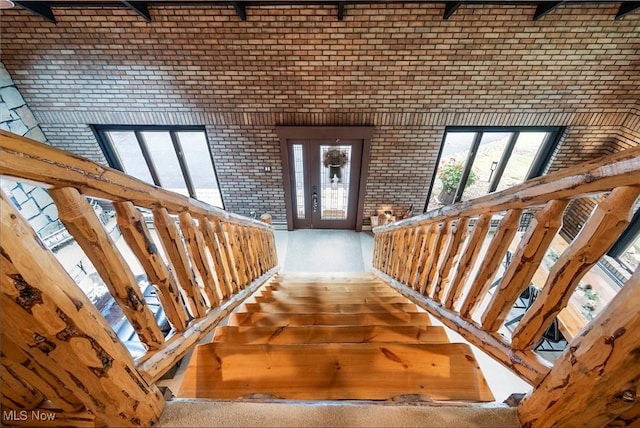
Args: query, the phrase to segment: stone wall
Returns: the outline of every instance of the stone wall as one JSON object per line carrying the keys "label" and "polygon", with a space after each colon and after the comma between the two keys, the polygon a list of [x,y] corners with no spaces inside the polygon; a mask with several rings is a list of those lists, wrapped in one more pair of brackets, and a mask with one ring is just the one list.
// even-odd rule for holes
{"label": "stone wall", "polygon": [[[398,210],[422,208],[436,165],[436,158],[446,126],[567,126],[567,130],[550,170],[562,168],[611,152],[615,144],[636,144],[636,136],[618,139],[640,94],[637,70],[640,14],[630,14],[620,21],[613,20],[619,4],[563,4],[539,21],[532,21],[535,5],[464,5],[448,20],[442,20],[443,4],[348,4],[344,20],[338,22],[334,5],[248,7],[248,21],[240,21],[230,5],[150,6],[152,22],[148,24],[128,8],[55,9],[57,24],[51,24],[19,8],[3,11],[2,39],[21,41],[3,46],[3,61],[54,145],[105,162],[88,125],[93,124],[205,125],[227,209],[247,215],[250,210],[272,213],[275,222],[285,222],[281,161],[275,127],[279,125],[374,125],[371,166],[365,194],[365,219],[383,205],[392,205]],[[273,167],[265,174],[263,166]]]}
{"label": "stone wall", "polygon": [[[42,188],[25,183],[15,181],[4,177],[0,182],[0,187],[42,238],[59,229],[57,208],[46,190]],[[0,63],[0,129],[19,135],[28,137],[37,141],[49,144],[31,110],[15,85],[11,77],[2,63]]]}

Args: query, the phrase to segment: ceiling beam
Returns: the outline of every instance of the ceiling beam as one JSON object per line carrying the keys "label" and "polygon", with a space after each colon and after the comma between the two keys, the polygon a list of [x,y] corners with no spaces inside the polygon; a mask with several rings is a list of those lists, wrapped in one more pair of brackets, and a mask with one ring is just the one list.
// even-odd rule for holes
{"label": "ceiling beam", "polygon": [[128,7],[134,11],[139,15],[144,18],[146,22],[151,22],[151,16],[146,2],[138,1],[133,1],[121,0],[123,4],[124,4]]}
{"label": "ceiling beam", "polygon": [[555,2],[550,2],[540,3],[537,7],[533,17],[534,22],[535,21],[541,18],[549,13],[565,2],[566,1],[557,1]]}
{"label": "ceiling beam", "polygon": [[43,2],[35,2],[19,1],[15,1],[15,5],[16,4],[29,11],[37,15],[42,17],[48,21],[56,24],[56,19],[50,6]]}
{"label": "ceiling beam", "polygon": [[338,4],[338,8],[337,17],[339,21],[342,21],[344,19],[345,11],[345,2],[343,1],[339,1]]}
{"label": "ceiling beam", "polygon": [[622,2],[618,11],[615,17],[615,20],[618,20],[624,17],[624,16],[637,10],[640,8],[640,2]]}
{"label": "ceiling beam", "polygon": [[461,5],[463,3],[460,1],[456,2],[446,2],[443,17],[444,20],[448,20],[457,10]]}
{"label": "ceiling beam", "polygon": [[238,2],[240,1],[232,1],[232,3],[238,16],[239,16],[242,21],[246,21],[247,19],[246,9],[246,5],[243,3]]}

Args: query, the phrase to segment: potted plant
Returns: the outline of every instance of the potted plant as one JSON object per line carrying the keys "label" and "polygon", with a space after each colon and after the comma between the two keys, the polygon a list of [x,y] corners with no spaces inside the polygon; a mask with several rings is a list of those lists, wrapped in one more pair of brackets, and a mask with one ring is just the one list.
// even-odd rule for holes
{"label": "potted plant", "polygon": [[[455,160],[454,158],[450,158],[447,162],[442,163],[438,169],[437,174],[443,185],[442,191],[438,197],[439,202],[446,205],[453,203],[456,192],[462,179],[464,168],[464,164]],[[464,187],[466,189],[477,181],[477,175],[471,170]]]}
{"label": "potted plant", "polygon": [[342,177],[342,167],[348,162],[348,157],[346,152],[339,149],[329,149],[324,153],[323,158],[323,165],[327,168],[329,168],[329,178],[332,179],[336,177],[340,182]]}

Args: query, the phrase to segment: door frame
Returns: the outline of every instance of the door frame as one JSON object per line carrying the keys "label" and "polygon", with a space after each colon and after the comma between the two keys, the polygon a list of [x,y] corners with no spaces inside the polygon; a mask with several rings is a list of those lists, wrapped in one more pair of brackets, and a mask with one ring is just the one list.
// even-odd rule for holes
{"label": "door frame", "polygon": [[294,230],[294,221],[293,198],[289,145],[289,140],[327,140],[331,139],[362,140],[362,156],[360,168],[360,177],[358,191],[358,198],[355,231],[362,231],[364,216],[364,201],[370,161],[371,142],[374,126],[276,126],[276,132],[280,140],[280,145],[287,224],[287,230]]}

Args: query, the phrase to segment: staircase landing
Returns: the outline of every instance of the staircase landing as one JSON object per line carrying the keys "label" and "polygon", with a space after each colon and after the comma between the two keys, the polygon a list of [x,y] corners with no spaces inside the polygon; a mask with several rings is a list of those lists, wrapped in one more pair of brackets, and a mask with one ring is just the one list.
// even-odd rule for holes
{"label": "staircase landing", "polygon": [[442,327],[432,327],[428,315],[420,311],[405,298],[371,274],[321,274],[287,273],[276,276],[230,316],[228,325],[217,329],[212,343],[200,345],[195,349],[178,395],[182,398],[234,399],[259,395],[273,398],[305,400],[388,400],[406,396],[418,397],[427,400],[486,402],[494,399],[468,345],[449,343]]}

